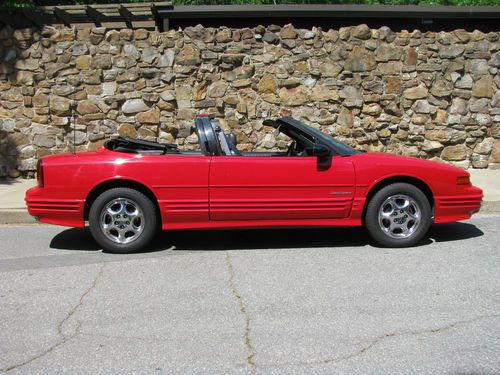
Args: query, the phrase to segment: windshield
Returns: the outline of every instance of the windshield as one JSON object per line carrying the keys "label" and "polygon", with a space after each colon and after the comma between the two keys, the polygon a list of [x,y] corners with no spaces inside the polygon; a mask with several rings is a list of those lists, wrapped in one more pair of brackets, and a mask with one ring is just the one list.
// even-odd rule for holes
{"label": "windshield", "polygon": [[281,120],[284,122],[289,124],[302,131],[311,135],[316,139],[329,146],[338,154],[344,156],[348,155],[352,155],[361,153],[361,151],[356,150],[335,139],[332,137],[325,134],[313,127],[305,124],[291,117],[283,117]]}

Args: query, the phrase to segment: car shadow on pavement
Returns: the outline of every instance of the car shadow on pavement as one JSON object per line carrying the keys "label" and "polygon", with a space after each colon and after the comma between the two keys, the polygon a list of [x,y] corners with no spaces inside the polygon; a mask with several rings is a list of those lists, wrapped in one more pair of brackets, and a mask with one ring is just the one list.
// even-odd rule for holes
{"label": "car shadow on pavement", "polygon": [[297,228],[291,229],[273,228],[275,229],[222,230],[196,231],[196,233],[185,231],[166,233],[161,237],[157,237],[157,245],[169,244],[177,250],[204,251],[202,250],[222,251],[229,250],[252,249],[303,248],[346,247],[360,247],[369,244],[370,240],[362,228]]}
{"label": "car shadow on pavement", "polygon": [[460,222],[456,222],[452,223],[438,224],[431,226],[429,231],[427,237],[434,240],[436,242],[444,242],[462,240],[479,237],[485,234],[484,232],[472,224]]}
{"label": "car shadow on pavement", "polygon": [[[363,228],[297,228],[275,229],[222,230],[164,231],[158,234],[152,243],[145,252],[157,252],[169,249],[175,251],[215,251],[255,249],[292,248],[353,247],[362,247],[367,245],[376,246]],[[428,245],[433,242],[444,242],[464,240],[481,236],[483,232],[474,225],[460,222],[432,226],[427,237],[418,246]],[[94,241],[88,228],[84,229],[73,228],[62,231],[53,238],[49,246],[54,249],[69,250],[96,251],[101,250],[98,244]]]}
{"label": "car shadow on pavement", "polygon": [[65,250],[97,251],[102,249],[94,240],[88,228],[83,229],[77,228],[70,228],[63,231],[59,233],[51,240],[50,244],[50,248],[54,249]]}

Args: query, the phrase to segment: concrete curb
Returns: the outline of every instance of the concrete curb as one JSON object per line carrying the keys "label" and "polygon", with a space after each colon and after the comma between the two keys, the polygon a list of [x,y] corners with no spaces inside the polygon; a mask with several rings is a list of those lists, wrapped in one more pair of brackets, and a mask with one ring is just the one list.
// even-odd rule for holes
{"label": "concrete curb", "polygon": [[[33,216],[29,215],[26,209],[0,209],[0,225],[17,225],[36,224],[38,223]],[[489,202],[483,202],[481,209],[479,213],[482,214],[500,214],[500,201],[491,201]]]}
{"label": "concrete curb", "polygon": [[0,225],[4,225],[9,224],[9,225],[24,224],[36,224],[37,222],[34,217],[29,214],[26,209],[0,209]]}
{"label": "concrete curb", "polygon": [[500,214],[500,201],[491,201],[487,202],[483,202],[479,213],[484,214]]}

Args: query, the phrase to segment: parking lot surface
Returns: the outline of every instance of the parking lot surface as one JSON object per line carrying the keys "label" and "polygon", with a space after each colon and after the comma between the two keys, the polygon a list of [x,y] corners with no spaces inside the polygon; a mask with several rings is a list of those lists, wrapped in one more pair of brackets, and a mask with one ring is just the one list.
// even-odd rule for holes
{"label": "parking lot surface", "polygon": [[106,373],[301,374],[379,374],[383,373],[478,374],[500,373],[500,216],[483,216],[464,222],[433,227],[427,240],[418,247],[403,249],[385,249],[374,246],[362,229],[306,229],[231,231],[194,231],[163,233],[154,243],[150,252],[130,255],[103,254],[86,230],[37,225],[0,227],[0,373]]}

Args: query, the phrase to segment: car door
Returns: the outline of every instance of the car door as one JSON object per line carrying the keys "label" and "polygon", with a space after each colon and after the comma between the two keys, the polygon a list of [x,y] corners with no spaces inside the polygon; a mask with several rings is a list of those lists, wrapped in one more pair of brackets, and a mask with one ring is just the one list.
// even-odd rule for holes
{"label": "car door", "polygon": [[220,156],[212,158],[209,181],[210,209],[210,220],[278,220],[337,218],[348,217],[354,194],[354,169],[350,157],[336,156],[323,159],[313,156]]}

